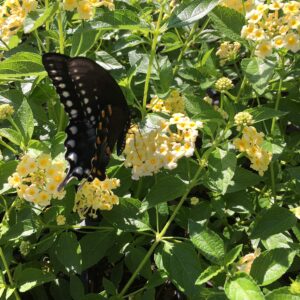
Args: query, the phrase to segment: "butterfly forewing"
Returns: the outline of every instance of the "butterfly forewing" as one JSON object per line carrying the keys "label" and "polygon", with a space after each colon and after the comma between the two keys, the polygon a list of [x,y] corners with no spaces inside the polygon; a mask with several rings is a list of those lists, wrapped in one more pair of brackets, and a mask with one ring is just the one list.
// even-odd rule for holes
{"label": "butterfly forewing", "polygon": [[121,90],[118,85],[108,72],[90,59],[78,57],[74,58],[58,54],[45,54],[43,57],[43,63],[57,91],[69,117],[70,122],[66,129],[67,137],[65,144],[67,149],[66,156],[70,166],[66,179],[61,183],[60,187],[63,187],[71,177],[75,176],[79,179],[89,176],[90,179],[97,177],[101,180],[105,179],[105,171],[115,144],[117,143],[117,153],[120,154],[125,146],[125,137],[130,124],[130,116],[128,106]]}

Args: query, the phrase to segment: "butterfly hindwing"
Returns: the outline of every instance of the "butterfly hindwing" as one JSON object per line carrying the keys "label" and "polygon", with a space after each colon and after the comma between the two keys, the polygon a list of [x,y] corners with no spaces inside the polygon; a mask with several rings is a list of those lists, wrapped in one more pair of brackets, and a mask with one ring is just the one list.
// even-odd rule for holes
{"label": "butterfly hindwing", "polygon": [[66,149],[66,157],[70,166],[66,178],[60,185],[60,189],[73,177],[77,177],[79,180],[85,177],[92,179],[97,177],[101,180],[105,179],[105,171],[109,161],[111,153],[116,143],[118,156],[121,153],[125,145],[125,137],[130,124],[130,116],[128,107],[126,101],[120,88],[113,78],[107,71],[90,59],[80,57],[72,58],[65,55],[55,54],[50,53],[43,55],[43,63],[58,93],[68,115],[70,122],[66,128],[67,138],[65,142]]}

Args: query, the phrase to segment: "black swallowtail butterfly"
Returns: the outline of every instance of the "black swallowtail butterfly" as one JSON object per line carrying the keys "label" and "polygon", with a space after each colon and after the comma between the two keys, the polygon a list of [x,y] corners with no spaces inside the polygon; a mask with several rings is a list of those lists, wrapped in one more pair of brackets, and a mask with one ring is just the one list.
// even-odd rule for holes
{"label": "black swallowtail butterfly", "polygon": [[96,177],[103,181],[106,177],[105,172],[113,148],[117,143],[117,155],[121,154],[125,146],[126,134],[130,125],[130,112],[123,94],[120,88],[111,75],[104,69],[93,61],[87,58],[79,57],[71,58],[65,55],[51,53],[47,53],[42,56],[43,64],[59,95],[62,103],[69,118],[69,123],[66,129],[67,137],[65,142],[66,152],[65,158],[69,163],[69,169],[66,177],[60,185],[58,189],[63,188],[73,176],[80,180],[84,178],[92,179]]}

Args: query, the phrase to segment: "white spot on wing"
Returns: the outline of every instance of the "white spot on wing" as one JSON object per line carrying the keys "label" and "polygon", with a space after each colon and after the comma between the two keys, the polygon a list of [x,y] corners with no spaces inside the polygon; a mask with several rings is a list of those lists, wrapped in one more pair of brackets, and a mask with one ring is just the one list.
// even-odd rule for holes
{"label": "white spot on wing", "polygon": [[72,109],[70,112],[70,114],[73,116],[71,117],[75,117],[79,114],[78,113],[76,109]]}
{"label": "white spot on wing", "polygon": [[90,107],[87,107],[87,110],[88,114],[91,114],[92,110]]}
{"label": "white spot on wing", "polygon": [[78,83],[78,86],[81,87],[84,85],[82,83]]}
{"label": "white spot on wing", "polygon": [[57,81],[61,81],[62,79],[62,77],[58,76],[53,78]]}
{"label": "white spot on wing", "polygon": [[77,126],[73,125],[75,126],[72,126],[69,128],[70,130],[73,135],[77,134],[78,130]]}
{"label": "white spot on wing", "polygon": [[69,100],[67,101],[66,102],[66,106],[71,107],[73,104],[74,103],[70,100]]}
{"label": "white spot on wing", "polygon": [[62,90],[63,89],[66,87],[66,84],[62,83],[60,83],[59,86]]}
{"label": "white spot on wing", "polygon": [[76,144],[75,140],[70,140],[68,141],[67,141],[66,145],[72,148],[74,148]]}
{"label": "white spot on wing", "polygon": [[67,91],[63,91],[62,94],[65,98],[69,97],[70,95],[71,94]]}
{"label": "white spot on wing", "polygon": [[74,173],[79,174],[77,175],[82,175],[83,173],[83,168],[82,167],[78,167],[74,169]]}
{"label": "white spot on wing", "polygon": [[88,98],[84,98],[83,100],[86,105],[89,101],[89,99]]}
{"label": "white spot on wing", "polygon": [[83,96],[84,94],[85,96],[86,92],[85,90],[81,90],[80,92]]}
{"label": "white spot on wing", "polygon": [[68,156],[68,159],[74,162],[75,164],[77,162],[77,158],[78,158],[77,154],[75,152],[71,152]]}

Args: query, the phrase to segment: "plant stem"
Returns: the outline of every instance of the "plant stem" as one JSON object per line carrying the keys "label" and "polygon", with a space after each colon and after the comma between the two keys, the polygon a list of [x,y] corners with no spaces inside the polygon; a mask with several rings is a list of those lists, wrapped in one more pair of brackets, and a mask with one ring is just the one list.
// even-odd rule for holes
{"label": "plant stem", "polygon": [[[46,43],[45,47],[45,51],[48,52],[49,52],[50,48],[50,41],[49,37],[46,37],[45,43]],[[45,24],[46,33],[47,32],[48,32],[50,28],[49,24],[49,20],[47,20]],[[47,10],[49,6],[49,0],[45,0],[45,10]]]}
{"label": "plant stem", "polygon": [[60,4],[59,8],[58,17],[57,19],[59,32],[59,52],[60,54],[64,54],[64,36],[62,20],[62,9]]}
{"label": "plant stem", "polygon": [[10,287],[14,289],[14,293],[15,297],[17,300],[21,300],[20,296],[19,296],[18,292],[15,287],[11,273],[3,252],[2,247],[0,247],[0,256],[3,264],[5,268],[10,285]]}
{"label": "plant stem", "polygon": [[[185,42],[177,59],[176,65],[174,68],[173,72],[173,76],[175,76],[178,70],[180,61],[181,61],[186,51],[190,46],[192,42],[193,42],[195,38],[194,33],[198,27],[198,22],[196,22],[193,27],[189,34],[189,35]],[[199,33],[198,35],[205,29],[209,21],[209,18],[207,18],[207,19],[199,31]]]}
{"label": "plant stem", "polygon": [[15,154],[18,152],[9,145],[1,139],[0,140],[0,145],[4,146],[5,147],[9,150],[11,151]]}
{"label": "plant stem", "polygon": [[242,80],[242,82],[239,90],[235,100],[235,103],[238,103],[240,99],[242,92],[244,89],[246,82],[246,77],[244,76]]}
{"label": "plant stem", "polygon": [[145,81],[143,99],[143,108],[142,115],[143,119],[144,119],[146,112],[146,107],[148,95],[150,79],[151,75],[152,68],[156,52],[156,48],[158,41],[158,37],[160,33],[160,26],[162,18],[164,11],[164,6],[166,1],[164,1],[161,6],[160,12],[159,15],[153,35],[153,39],[152,43],[151,50],[147,72]]}
{"label": "plant stem", "polygon": [[[275,108],[276,112],[278,110],[281,97],[281,92],[283,81],[283,80],[284,79],[280,78],[279,83],[277,94],[276,100],[275,103]],[[271,130],[271,134],[273,137],[275,128],[276,122],[276,118],[275,116],[272,120]]]}
{"label": "plant stem", "polygon": [[181,198],[179,202],[168,221],[160,232],[156,234],[156,239],[141,262],[140,263],[137,268],[128,281],[118,296],[123,297],[126,292],[133,282],[138,274],[152,254],[160,242],[163,238],[164,235],[173,221],[188,195],[191,190],[197,182],[199,176],[203,168],[203,166],[201,166],[197,171],[194,177],[191,182],[188,186],[185,193],[184,194]]}

